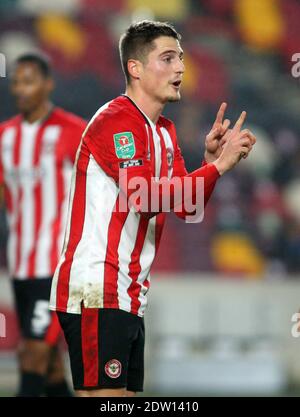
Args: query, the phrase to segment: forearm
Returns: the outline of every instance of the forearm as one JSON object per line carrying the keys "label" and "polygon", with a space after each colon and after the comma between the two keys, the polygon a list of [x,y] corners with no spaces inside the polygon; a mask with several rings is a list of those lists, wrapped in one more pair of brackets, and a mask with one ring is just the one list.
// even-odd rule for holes
{"label": "forearm", "polygon": [[219,174],[214,164],[208,164],[204,163],[202,167],[186,175],[178,177],[174,177],[170,180],[165,179],[158,182],[148,175],[142,177],[143,181],[136,181],[136,177],[126,175],[126,182],[120,180],[120,187],[126,195],[131,205],[133,205],[141,215],[148,218],[156,215],[161,212],[166,212],[172,210],[179,212],[183,215],[193,214],[185,210],[186,204],[190,207],[192,202],[202,199],[205,206],[210,197],[216,182],[219,177]]}
{"label": "forearm", "polygon": [[[201,203],[201,207],[204,211],[204,209],[208,202],[214,189],[216,182],[219,177],[219,173],[217,171],[217,178],[213,181],[207,181],[207,178],[204,177],[203,192],[204,192],[203,199],[203,206]],[[191,212],[184,210],[178,211],[174,210],[176,216],[184,220],[186,220],[187,216],[191,217],[192,216],[196,214],[197,208],[199,211],[199,207],[194,209],[196,210],[195,211],[191,213]],[[202,163],[202,167],[204,167],[208,165],[205,159]],[[215,164],[210,164],[213,165]]]}

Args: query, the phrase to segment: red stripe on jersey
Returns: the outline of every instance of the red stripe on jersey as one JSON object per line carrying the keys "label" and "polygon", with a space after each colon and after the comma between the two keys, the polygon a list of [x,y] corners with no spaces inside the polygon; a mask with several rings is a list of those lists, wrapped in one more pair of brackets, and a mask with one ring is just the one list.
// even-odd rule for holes
{"label": "red stripe on jersey", "polygon": [[13,202],[12,195],[8,187],[5,184],[4,192],[6,204],[6,208],[9,213],[12,213],[13,209]]}
{"label": "red stripe on jersey", "polygon": [[131,277],[132,281],[127,291],[131,299],[131,313],[137,314],[140,307],[140,302],[138,298],[141,290],[141,285],[137,284],[138,277],[141,271],[141,266],[139,260],[144,243],[147,231],[149,220],[141,217],[138,229],[136,243],[135,241],[135,246],[132,252],[131,257],[131,261],[129,265],[129,276]]}
{"label": "red stripe on jersey", "polygon": [[107,245],[104,269],[104,308],[119,308],[118,295],[118,275],[119,267],[118,248],[122,231],[129,212],[122,212],[118,210],[119,204],[123,194],[119,194],[114,207],[108,228],[107,239]]}
{"label": "red stripe on jersey", "polygon": [[[41,178],[35,186],[33,191],[34,199],[34,231],[33,242],[37,241],[42,219],[42,189]],[[40,162],[41,150],[42,142],[45,126],[42,126],[38,131],[35,141],[36,141],[35,146],[32,165],[36,168],[39,166]],[[35,276],[35,268],[36,250],[37,248],[35,244],[34,244],[29,256],[28,261],[28,269],[27,276],[31,278]]]}
{"label": "red stripe on jersey", "polygon": [[45,338],[46,343],[50,345],[51,346],[55,346],[58,341],[59,337],[62,332],[62,330],[59,323],[58,317],[56,312],[51,312],[51,322],[46,333]]}
{"label": "red stripe on jersey", "polygon": [[75,187],[72,210],[71,216],[70,235],[65,256],[65,260],[61,266],[58,277],[57,294],[57,303],[65,312],[67,309],[69,294],[69,286],[70,274],[74,253],[81,239],[84,225],[85,214],[86,190],[86,174],[89,162],[89,155],[85,154],[80,150],[80,158],[78,159],[75,183]]}
{"label": "red stripe on jersey", "polygon": [[84,377],[84,387],[94,387],[99,385],[99,354],[98,347],[99,343],[98,336],[98,318],[99,310],[95,308],[82,308],[81,323],[81,330],[82,352],[83,365]]}
{"label": "red stripe on jersey", "polygon": [[148,278],[146,278],[143,283],[143,286],[147,288],[147,293],[150,287],[150,280],[149,282]]}
{"label": "red stripe on jersey", "polygon": [[57,206],[57,216],[52,226],[51,234],[51,238],[50,261],[50,265],[51,271],[55,271],[58,262],[58,258],[60,254],[62,248],[58,247],[59,243],[60,243],[58,238],[60,231],[61,227],[61,223],[63,218],[62,209],[63,211],[64,187],[64,179],[61,170],[56,170],[56,184]]}
{"label": "red stripe on jersey", "polygon": [[[16,273],[19,269],[21,257],[21,244],[22,222],[22,217],[21,204],[23,197],[23,192],[21,187],[19,185],[18,190],[16,205],[15,209],[17,209],[17,213],[15,226],[16,240],[16,255],[14,271]],[[16,138],[13,153],[13,163],[15,168],[18,169],[19,164],[20,160],[21,135],[21,126],[19,122],[17,125]]]}

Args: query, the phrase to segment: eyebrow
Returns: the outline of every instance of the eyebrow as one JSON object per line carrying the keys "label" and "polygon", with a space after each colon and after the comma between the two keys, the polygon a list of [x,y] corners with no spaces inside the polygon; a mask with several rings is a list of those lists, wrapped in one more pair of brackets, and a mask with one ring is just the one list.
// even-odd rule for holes
{"label": "eyebrow", "polygon": [[[159,56],[162,56],[169,53],[173,53],[177,54],[177,51],[172,49],[168,50],[167,50],[161,53]],[[180,50],[179,52],[179,56],[182,57],[184,54],[183,50]]]}

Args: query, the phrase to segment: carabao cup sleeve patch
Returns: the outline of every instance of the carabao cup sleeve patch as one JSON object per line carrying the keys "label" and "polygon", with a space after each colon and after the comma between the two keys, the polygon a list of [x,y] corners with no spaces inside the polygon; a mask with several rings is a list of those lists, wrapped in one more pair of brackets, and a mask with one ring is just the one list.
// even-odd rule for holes
{"label": "carabao cup sleeve patch", "polygon": [[127,168],[131,167],[142,166],[143,164],[143,160],[141,159],[137,159],[139,160],[134,160],[124,161],[119,163],[120,168]]}
{"label": "carabao cup sleeve patch", "polygon": [[133,158],[136,152],[135,141],[132,132],[122,132],[113,135],[114,140],[115,150],[117,158],[122,159],[129,159]]}

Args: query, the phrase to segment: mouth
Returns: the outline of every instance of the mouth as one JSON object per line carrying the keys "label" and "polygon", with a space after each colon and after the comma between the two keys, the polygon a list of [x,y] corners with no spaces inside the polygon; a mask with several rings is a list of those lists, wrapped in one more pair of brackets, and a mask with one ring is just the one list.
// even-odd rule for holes
{"label": "mouth", "polygon": [[171,83],[174,88],[178,90],[180,87],[182,81],[180,80],[176,80],[178,81],[175,81]]}

